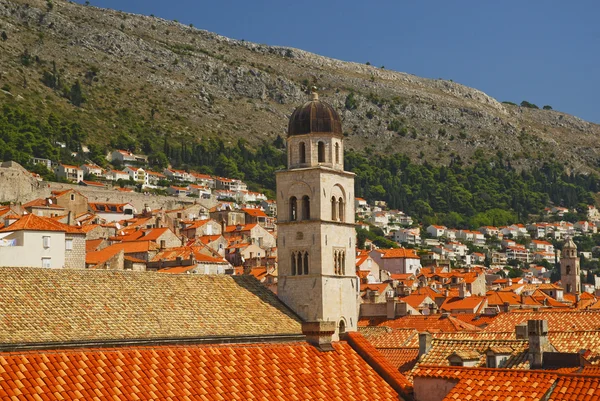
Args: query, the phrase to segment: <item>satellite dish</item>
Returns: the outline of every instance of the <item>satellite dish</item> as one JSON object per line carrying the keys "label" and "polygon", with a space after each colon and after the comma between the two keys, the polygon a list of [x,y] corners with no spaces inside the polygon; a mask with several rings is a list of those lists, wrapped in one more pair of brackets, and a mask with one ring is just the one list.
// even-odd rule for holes
{"label": "satellite dish", "polygon": [[78,228],[79,227],[81,227],[81,223],[79,220],[77,223]]}
{"label": "satellite dish", "polygon": [[427,307],[422,310],[422,315],[426,316],[430,315],[430,309]]}
{"label": "satellite dish", "polygon": [[51,205],[53,203],[51,199],[48,199],[48,204]]}
{"label": "satellite dish", "polygon": [[116,223],[116,228],[118,231],[121,227],[119,223]]}
{"label": "satellite dish", "polygon": [[124,231],[121,231],[120,234],[122,236],[124,236]]}

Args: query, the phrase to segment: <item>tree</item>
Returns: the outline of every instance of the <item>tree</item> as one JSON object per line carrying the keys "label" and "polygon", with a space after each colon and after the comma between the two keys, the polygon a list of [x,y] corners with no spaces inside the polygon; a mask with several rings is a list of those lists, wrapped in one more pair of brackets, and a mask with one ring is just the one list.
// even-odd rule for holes
{"label": "tree", "polygon": [[551,110],[553,109],[552,106],[548,105],[544,105],[543,108],[543,110]]}
{"label": "tree", "polygon": [[348,110],[354,110],[357,108],[358,104],[357,100],[355,97],[355,96],[354,92],[350,92],[347,96],[345,102],[345,108]]}
{"label": "tree", "polygon": [[521,107],[537,109],[539,109],[540,108],[536,105],[525,100],[523,100],[520,104]]}
{"label": "tree", "polygon": [[83,95],[81,86],[78,80],[72,86],[69,93],[69,99],[73,105],[77,106],[78,108],[85,100],[85,99]]}
{"label": "tree", "polygon": [[148,160],[150,165],[154,167],[164,168],[168,166],[169,162],[167,157],[163,152],[159,151],[158,151],[149,155],[149,156]]}

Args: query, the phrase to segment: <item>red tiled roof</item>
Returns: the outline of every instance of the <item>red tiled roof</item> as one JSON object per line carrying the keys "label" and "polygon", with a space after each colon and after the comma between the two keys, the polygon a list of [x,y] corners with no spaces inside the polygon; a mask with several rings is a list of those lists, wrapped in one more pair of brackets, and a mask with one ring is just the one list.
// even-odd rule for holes
{"label": "red tiled roof", "polygon": [[113,257],[121,251],[118,247],[111,246],[98,251],[86,252],[86,257],[85,261],[86,265],[96,265],[104,263]]}
{"label": "red tiled roof", "polygon": [[249,208],[243,208],[242,211],[247,214],[254,217],[267,217],[267,216],[261,209],[253,208],[255,209]]}
{"label": "red tiled roof", "polygon": [[377,348],[378,351],[395,367],[402,373],[408,372],[412,370],[418,360],[419,349],[410,347],[400,347],[396,348]]}
{"label": "red tiled roof", "polygon": [[[3,383],[0,389],[0,399],[75,399],[214,400],[355,400],[398,400],[398,393],[381,377],[345,342],[333,343],[334,352],[321,352],[306,343],[297,343],[135,347],[18,353],[0,353],[0,379]],[[397,372],[394,378],[402,375]]]}
{"label": "red tiled roof", "polygon": [[401,258],[420,259],[419,257],[413,249],[401,248],[396,248],[394,249],[388,249],[384,250],[384,252],[382,256],[382,258]]}
{"label": "red tiled roof", "polygon": [[62,232],[74,234],[84,234],[76,227],[67,225],[48,218],[37,216],[33,214],[27,214],[12,224],[0,230],[0,232],[9,232],[25,230],[28,231],[47,231]]}
{"label": "red tiled roof", "polygon": [[359,326],[382,326],[394,328],[412,328],[419,331],[440,332],[473,331],[479,331],[480,329],[470,324],[461,321],[450,316],[436,315],[423,316],[415,315],[408,315],[406,316],[390,320],[384,319],[359,319]]}
{"label": "red tiled roof", "polygon": [[353,349],[390,385],[400,394],[412,393],[412,383],[402,374],[382,355],[358,332],[349,332],[347,334],[348,342]]}
{"label": "red tiled roof", "polygon": [[578,400],[596,401],[600,399],[600,376],[568,374],[549,371],[531,370],[518,370],[456,367],[444,367],[420,366],[414,373],[414,378],[427,378],[446,379],[455,384],[445,396],[444,401],[457,400],[511,400],[528,401],[551,400],[555,401]]}

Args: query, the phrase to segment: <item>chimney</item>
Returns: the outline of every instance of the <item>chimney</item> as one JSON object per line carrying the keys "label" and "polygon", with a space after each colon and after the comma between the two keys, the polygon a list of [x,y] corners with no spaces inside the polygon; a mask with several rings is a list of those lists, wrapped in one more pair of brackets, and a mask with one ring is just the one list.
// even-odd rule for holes
{"label": "chimney", "polygon": [[396,300],[394,296],[394,292],[392,291],[387,291],[386,294],[386,301],[387,319],[394,319],[396,316]]}
{"label": "chimney", "polygon": [[421,332],[423,333],[419,333],[419,350],[418,357],[420,358],[424,355],[428,353],[431,348],[432,337],[431,333],[427,332]]}
{"label": "chimney", "polygon": [[403,301],[399,301],[396,305],[396,312],[397,316],[404,316],[408,315],[408,310],[407,303]]}
{"label": "chimney", "polygon": [[543,352],[551,350],[548,340],[548,324],[547,320],[529,320],[527,323],[527,328],[529,340],[529,345],[530,363],[532,369],[541,369],[543,364]]}
{"label": "chimney", "polygon": [[67,225],[69,225],[69,227],[72,223],[72,212],[70,211],[68,212],[67,221]]}
{"label": "chimney", "polygon": [[336,323],[329,321],[316,321],[312,322],[306,322],[302,323],[302,331],[306,338],[305,340],[322,352],[333,351],[334,349],[331,343],[333,334],[335,333]]}
{"label": "chimney", "polygon": [[504,312],[509,312],[510,308],[510,303],[508,302],[504,302],[503,305]]}
{"label": "chimney", "polygon": [[459,284],[459,298],[464,299],[466,295],[466,284],[463,282]]}
{"label": "chimney", "polygon": [[524,340],[528,339],[527,329],[527,325],[526,323],[522,323],[520,324],[515,326],[515,335],[517,340]]}
{"label": "chimney", "polygon": [[450,290],[446,289],[444,291],[444,295],[447,299],[449,296],[449,291]]}

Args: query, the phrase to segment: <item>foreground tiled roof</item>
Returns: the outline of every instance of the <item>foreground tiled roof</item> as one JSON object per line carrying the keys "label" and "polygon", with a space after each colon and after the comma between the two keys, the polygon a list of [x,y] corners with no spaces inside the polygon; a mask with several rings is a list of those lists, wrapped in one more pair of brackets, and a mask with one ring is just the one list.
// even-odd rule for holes
{"label": "foreground tiled roof", "polygon": [[98,400],[309,400],[399,400],[398,395],[346,342],[334,343],[332,352],[321,352],[304,342],[296,343],[227,345],[134,347],[115,349],[93,349],[58,352],[5,353],[0,355],[0,399],[34,399],[67,400],[81,399]]}
{"label": "foreground tiled roof", "polygon": [[267,289],[251,276],[170,275],[148,272],[103,271],[55,269],[15,268],[0,268],[0,308],[2,315],[0,322],[0,344],[107,340],[255,335],[300,334],[301,330],[299,319]]}
{"label": "foreground tiled roof", "polygon": [[428,367],[420,367],[415,373],[415,380],[432,378],[437,379],[445,379],[456,383],[443,400],[448,401],[462,400],[501,401],[515,400],[524,401],[533,401],[546,400],[557,401],[578,400],[595,401],[600,400],[600,376],[572,374],[563,374],[555,372],[545,371],[493,369],[454,367]]}
{"label": "foreground tiled roof", "polygon": [[396,368],[402,373],[408,372],[413,369],[418,359],[419,348],[411,347],[402,347],[398,348],[377,348],[378,351]]}

